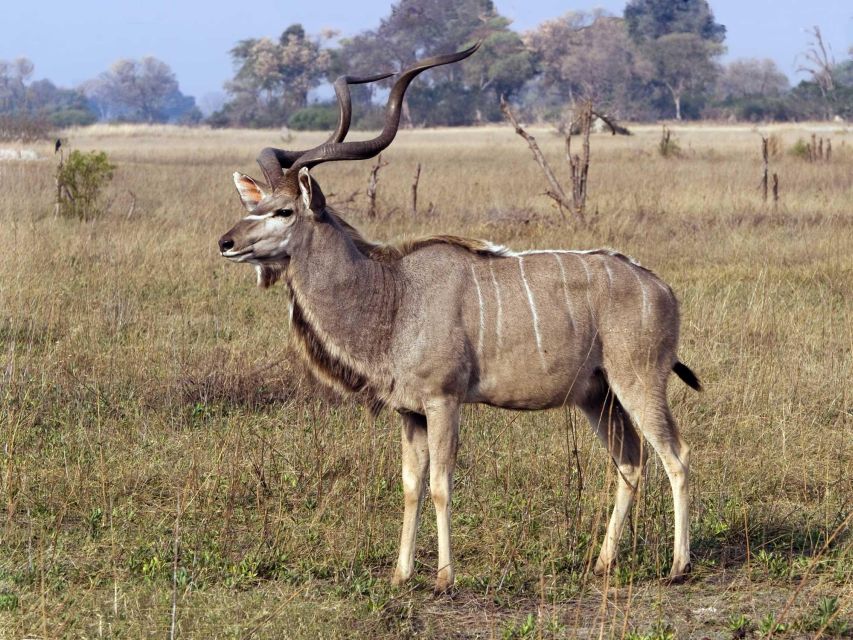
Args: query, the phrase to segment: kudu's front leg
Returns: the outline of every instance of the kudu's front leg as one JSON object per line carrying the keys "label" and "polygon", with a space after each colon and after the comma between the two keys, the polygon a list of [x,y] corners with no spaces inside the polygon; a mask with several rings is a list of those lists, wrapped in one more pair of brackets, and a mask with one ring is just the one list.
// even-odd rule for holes
{"label": "kudu's front leg", "polygon": [[434,590],[436,594],[444,593],[453,586],[454,580],[450,536],[450,513],[453,479],[458,443],[459,404],[455,399],[443,398],[427,403],[426,410],[428,427],[427,432],[430,469],[430,490],[437,518],[438,556],[438,570]]}
{"label": "kudu's front leg", "polygon": [[427,423],[424,415],[412,413],[402,413],[402,478],[404,497],[404,513],[398,562],[392,580],[393,584],[400,585],[410,578],[413,572],[415,547],[419,518],[429,460],[429,454],[427,438]]}

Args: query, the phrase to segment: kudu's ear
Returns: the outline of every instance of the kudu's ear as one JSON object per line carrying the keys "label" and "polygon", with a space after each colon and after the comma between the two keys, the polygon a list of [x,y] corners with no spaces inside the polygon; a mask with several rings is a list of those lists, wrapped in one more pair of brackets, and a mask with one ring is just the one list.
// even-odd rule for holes
{"label": "kudu's ear", "polygon": [[307,210],[311,208],[313,187],[312,187],[310,174],[307,168],[303,168],[299,170],[298,178],[299,186],[303,204]]}
{"label": "kudu's ear", "polygon": [[233,175],[234,182],[244,206],[250,213],[257,205],[267,194],[261,186],[250,177],[235,171]]}
{"label": "kudu's ear", "polygon": [[312,179],[306,166],[299,170],[298,178],[299,188],[303,204],[305,208],[312,211],[316,214],[321,214],[325,207],[325,198],[314,181]]}

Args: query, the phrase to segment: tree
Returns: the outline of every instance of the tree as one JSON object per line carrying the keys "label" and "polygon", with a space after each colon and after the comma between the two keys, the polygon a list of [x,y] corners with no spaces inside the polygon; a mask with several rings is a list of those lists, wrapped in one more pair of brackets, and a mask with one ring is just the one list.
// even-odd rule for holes
{"label": "tree", "polygon": [[46,78],[28,83],[34,72],[33,63],[24,57],[11,62],[0,60],[0,113],[42,122],[47,125],[60,126],[83,125],[90,124],[97,119],[86,98],[80,90],[59,88]]}
{"label": "tree", "polygon": [[736,99],[754,96],[761,96],[778,97],[785,93],[790,87],[787,76],[781,72],[775,62],[771,59],[745,58],[732,61],[724,67],[717,86],[717,93],[721,99]]}
{"label": "tree", "polygon": [[636,98],[634,94],[638,84],[650,78],[651,68],[629,37],[625,21],[601,12],[571,12],[559,18],[547,21],[526,35],[526,43],[534,53],[544,88],[562,102],[588,98],[600,109],[625,118],[635,112]]}
{"label": "tree", "polygon": [[481,119],[499,119],[498,96],[502,93],[510,95],[517,93],[534,71],[530,55],[519,36],[509,29],[509,21],[498,13],[491,0],[402,0],[392,6],[390,15],[382,20],[379,27],[343,41],[336,70],[357,73],[377,72],[386,69],[401,69],[421,58],[456,51],[478,40],[483,40],[482,50],[462,65],[451,65],[432,70],[419,79],[419,89],[408,96],[403,106],[403,122],[433,124],[465,124]]}
{"label": "tree", "polygon": [[707,41],[722,44],[725,39],[726,27],[716,22],[707,0],[629,0],[624,11],[629,33],[635,42],[642,43],[655,40],[665,35],[676,33],[692,33]]}
{"label": "tree", "polygon": [[499,97],[504,96],[509,97],[514,96],[535,72],[531,55],[518,34],[509,29],[509,21],[497,16],[490,24],[490,31],[484,38],[480,49],[477,53],[463,69],[463,82],[475,92],[472,101],[477,110],[477,120],[496,120],[499,116]]}
{"label": "tree", "polygon": [[828,50],[823,40],[821,32],[818,26],[814,26],[810,32],[812,38],[807,49],[801,56],[805,61],[796,70],[808,73],[811,78],[811,82],[818,87],[825,104],[824,118],[831,119],[833,108],[832,104],[835,100],[835,84],[834,75],[835,59]]}
{"label": "tree", "polygon": [[671,95],[675,109],[676,120],[682,120],[682,99],[686,92],[699,92],[712,84],[720,69],[713,59],[722,53],[722,46],[691,33],[672,33],[657,38],[652,45],[646,48],[646,54],[655,69],[655,78],[665,86]]}
{"label": "tree", "polygon": [[21,57],[13,61],[0,60],[0,113],[10,113],[24,110],[24,99],[27,81],[33,73],[33,64],[29,59]]}
{"label": "tree", "polygon": [[331,56],[328,50],[322,48],[321,38],[309,38],[301,25],[295,24],[286,28],[277,41],[265,38],[243,40],[232,49],[231,54],[236,70],[235,77],[224,86],[230,98],[221,111],[214,115],[214,120],[226,123],[253,126],[274,126],[284,124],[292,113],[308,104],[308,92],[323,81],[331,63]]}
{"label": "tree", "polygon": [[181,93],[174,73],[166,63],[148,55],[140,60],[122,59],[115,62],[108,71],[84,85],[84,90],[99,110],[103,118],[111,120],[154,122],[183,121],[185,117],[194,118],[197,112],[194,99]]}
{"label": "tree", "polygon": [[61,127],[76,126],[82,126],[94,123],[97,119],[97,114],[92,110],[86,97],[81,90],[56,87],[50,80],[42,79],[31,83],[26,89],[25,102],[30,113],[37,114],[47,118],[53,125]]}
{"label": "tree", "polygon": [[849,87],[853,87],[853,46],[849,51],[851,58],[835,66],[832,73],[835,80],[838,85]]}
{"label": "tree", "polygon": [[719,70],[714,59],[723,53],[726,28],[716,22],[707,0],[629,0],[624,13],[630,36],[641,48],[644,54],[654,66],[656,79],[668,92],[674,105],[676,119],[682,120],[682,100],[687,92],[699,93],[713,82]]}

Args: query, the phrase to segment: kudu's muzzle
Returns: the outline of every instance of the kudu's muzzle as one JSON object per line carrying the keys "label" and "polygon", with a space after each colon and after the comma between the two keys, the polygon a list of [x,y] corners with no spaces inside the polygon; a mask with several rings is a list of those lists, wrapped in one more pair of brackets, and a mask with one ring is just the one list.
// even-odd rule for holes
{"label": "kudu's muzzle", "polygon": [[234,240],[228,233],[219,238],[218,244],[221,254],[234,248]]}

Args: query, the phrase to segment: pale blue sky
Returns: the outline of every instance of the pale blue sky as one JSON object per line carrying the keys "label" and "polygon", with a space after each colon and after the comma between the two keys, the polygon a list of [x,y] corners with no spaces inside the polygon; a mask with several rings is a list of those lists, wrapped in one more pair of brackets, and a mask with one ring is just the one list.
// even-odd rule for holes
{"label": "pale blue sky", "polygon": [[[98,74],[119,58],[153,55],[167,62],[176,72],[183,91],[198,98],[219,90],[232,71],[228,50],[239,40],[250,37],[276,36],[289,24],[300,21],[310,33],[330,26],[348,36],[377,25],[393,4],[388,0],[259,0],[240,2],[220,0],[40,0],[34,3],[4,0],[0,18],[0,60],[26,56],[35,62],[35,78],[46,77],[63,86],[75,85]],[[848,0],[709,0],[718,21],[727,26],[728,59],[740,57],[772,57],[791,80],[795,80],[796,56],[806,47],[808,37],[803,29],[818,24],[840,62],[853,42],[853,4]],[[513,20],[516,29],[525,30],[568,11],[600,7],[620,15],[626,0],[496,0],[497,9]]]}

